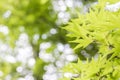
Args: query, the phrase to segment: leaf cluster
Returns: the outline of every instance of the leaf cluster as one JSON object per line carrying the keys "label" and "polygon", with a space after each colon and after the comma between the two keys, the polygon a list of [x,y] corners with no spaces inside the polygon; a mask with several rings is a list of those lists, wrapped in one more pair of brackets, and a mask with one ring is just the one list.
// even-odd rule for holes
{"label": "leaf cluster", "polygon": [[[85,14],[79,14],[79,17],[76,19],[71,20],[66,27],[63,28],[68,31],[68,36],[75,39],[69,42],[75,43],[77,44],[74,50],[82,48],[84,49],[93,43],[97,43],[96,44],[95,46],[99,49],[98,50],[95,54],[99,55],[96,60],[95,58],[88,59],[85,61],[80,60],[79,58],[77,63],[71,63],[64,67],[63,70],[65,72],[70,72],[74,75],[75,74],[79,74],[78,78],[73,76],[69,79],[76,80],[118,80],[120,77],[120,72],[119,74],[120,66],[120,27],[120,22],[119,24],[120,16],[120,10],[119,10],[115,12],[111,12],[105,9],[105,6],[107,2],[111,3],[112,4],[117,2],[120,0],[99,0],[98,4],[89,9],[89,12]],[[65,80],[65,79],[66,78],[62,79]],[[91,54],[90,52],[89,54]]]}

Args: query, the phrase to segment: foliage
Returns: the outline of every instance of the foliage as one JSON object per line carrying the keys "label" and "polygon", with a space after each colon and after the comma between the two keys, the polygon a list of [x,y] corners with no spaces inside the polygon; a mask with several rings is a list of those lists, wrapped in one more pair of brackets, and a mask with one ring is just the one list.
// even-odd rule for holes
{"label": "foliage", "polygon": [[[29,75],[34,75],[35,80],[41,80],[45,71],[44,69],[43,69],[46,64],[46,62],[42,61],[39,56],[39,53],[43,51],[52,55],[53,55],[52,53],[56,54],[59,52],[55,52],[56,50],[57,44],[65,44],[66,42],[65,34],[66,32],[58,27],[59,26],[56,22],[58,18],[58,16],[60,12],[55,12],[53,8],[54,4],[51,3],[55,0],[1,0],[0,5],[0,43],[4,43],[8,45],[9,45],[10,49],[14,50],[11,52],[8,51],[10,50],[6,50],[7,52],[8,53],[0,52],[0,57],[4,58],[3,61],[1,58],[0,61],[0,79],[4,80],[8,75],[8,79],[10,75],[11,76],[11,80],[16,80],[19,78],[25,78],[27,72],[31,72],[33,73]],[[18,40],[22,33],[24,36],[28,35],[28,39],[29,39],[28,43],[31,43],[28,45],[32,46],[33,51],[33,55],[31,57],[35,59],[36,63],[35,64],[32,68],[28,67],[28,63],[26,64],[20,63],[22,62],[17,61],[13,63],[8,62],[6,61],[8,60],[4,61],[5,60],[7,55],[11,57],[10,60],[15,59],[18,53],[14,51],[16,49],[16,45]],[[39,49],[39,46],[43,43],[47,43],[48,41],[51,45],[49,49],[43,50]],[[70,14],[71,16],[71,18],[75,16],[71,15],[72,14],[74,14],[74,11],[76,11],[74,7],[70,7],[66,9],[66,12]],[[9,31],[6,33],[2,33],[2,25],[3,26]],[[50,31],[52,30],[56,30],[56,32],[55,34],[51,34]],[[20,69],[22,68],[23,73],[16,70],[20,68]],[[34,40],[34,36],[35,38],[37,34],[37,38],[38,38],[36,42]],[[47,38],[42,38],[43,35],[47,36]],[[82,1],[80,0],[73,0],[73,2],[78,1]],[[84,4],[87,4],[88,0],[82,2],[87,2]],[[24,51],[26,47],[24,47],[23,50]],[[57,61],[58,57],[58,55],[56,59]],[[94,0],[89,0],[92,1],[96,1]],[[24,38],[22,38],[23,40],[24,42]],[[21,46],[18,47],[21,48]],[[62,52],[59,53],[62,54]],[[30,55],[30,54],[31,53],[27,54]],[[74,5],[76,6],[75,3]],[[79,6],[78,9],[79,11]],[[56,63],[51,63],[54,64]],[[62,0],[64,1],[66,0]],[[62,25],[61,23],[60,25]],[[5,32],[4,30],[3,28],[3,30]],[[0,46],[1,48],[1,44]],[[4,57],[5,54],[5,58]],[[26,62],[25,60],[24,62]],[[57,4],[58,6],[58,3]],[[64,6],[63,7],[64,9]],[[72,11],[69,11],[70,10]],[[63,11],[62,12],[63,14]],[[32,54],[32,51],[31,52]],[[21,59],[22,61],[22,58]]]}
{"label": "foliage", "polygon": [[[87,58],[84,62],[80,57],[77,62],[78,63],[71,63],[64,67],[63,70],[64,73],[69,72],[73,74],[67,79],[76,80],[116,80],[120,79],[120,25],[119,21],[120,17],[120,10],[116,11],[117,12],[112,12],[106,9],[105,10],[106,4],[109,2],[111,4],[117,3],[120,0],[99,0],[97,5],[92,6],[92,8],[90,8],[88,13],[84,14],[79,14],[79,17],[76,19],[72,19],[64,29],[68,31],[68,35],[67,36],[71,37],[73,40],[69,42],[75,43],[77,44],[74,50],[79,49],[85,49],[92,44],[94,43],[97,45],[93,45],[97,48],[97,52],[93,54],[99,55],[97,56],[99,57],[94,56]],[[73,76],[76,74],[80,75],[76,77]],[[68,80],[65,78],[61,79],[64,80]],[[90,51],[87,53],[92,54]],[[92,48],[91,51],[93,50]]]}

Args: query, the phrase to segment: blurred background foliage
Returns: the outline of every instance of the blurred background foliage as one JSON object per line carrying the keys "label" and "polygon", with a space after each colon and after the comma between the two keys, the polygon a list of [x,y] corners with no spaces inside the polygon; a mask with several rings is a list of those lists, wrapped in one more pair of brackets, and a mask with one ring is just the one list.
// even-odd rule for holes
{"label": "blurred background foliage", "polygon": [[[90,5],[95,3],[97,1],[95,0],[0,0],[0,80],[58,80],[61,76],[62,74],[58,70],[66,64],[77,59],[77,55],[73,54],[74,53],[67,42],[69,38],[65,37],[66,32],[60,28],[65,25],[66,25],[68,21],[70,21],[71,18],[75,18],[77,13],[83,13],[87,12]],[[78,56],[78,57],[82,57],[84,59],[85,56],[80,54],[79,55],[80,51],[75,51],[79,54]],[[70,45],[74,47],[74,44]]]}

